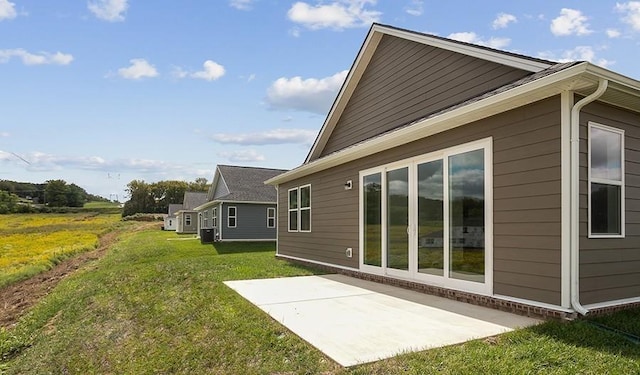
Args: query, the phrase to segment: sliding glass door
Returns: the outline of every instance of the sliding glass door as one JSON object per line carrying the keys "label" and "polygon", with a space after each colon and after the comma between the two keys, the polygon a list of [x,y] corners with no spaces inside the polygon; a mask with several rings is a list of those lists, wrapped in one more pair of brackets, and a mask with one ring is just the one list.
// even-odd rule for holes
{"label": "sliding glass door", "polygon": [[361,172],[361,255],[361,267],[363,271],[421,281],[473,291],[487,292],[491,287],[491,212],[488,204],[491,194],[490,182],[491,168],[491,140],[487,139],[466,145],[429,154]]}

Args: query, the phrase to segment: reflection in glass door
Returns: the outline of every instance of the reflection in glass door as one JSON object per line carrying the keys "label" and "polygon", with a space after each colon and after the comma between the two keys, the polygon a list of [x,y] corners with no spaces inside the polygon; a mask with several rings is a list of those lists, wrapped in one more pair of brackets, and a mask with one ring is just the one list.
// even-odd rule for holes
{"label": "reflection in glass door", "polygon": [[382,177],[381,172],[363,177],[363,202],[364,216],[363,257],[363,263],[367,265],[382,267],[382,183],[381,181]]}
{"label": "reflection in glass door", "polygon": [[485,274],[485,208],[484,150],[481,149],[455,155],[449,156],[449,231],[450,253],[450,277],[457,279],[483,283]]}
{"label": "reflection in glass door", "polygon": [[400,270],[409,270],[409,236],[408,232],[409,220],[409,179],[408,168],[404,168],[388,171],[386,176],[387,178],[387,267]]}
{"label": "reflection in glass door", "polygon": [[418,185],[418,252],[417,251],[418,264],[417,271],[421,273],[444,276],[444,239],[443,216],[443,160],[437,160],[417,165]]}

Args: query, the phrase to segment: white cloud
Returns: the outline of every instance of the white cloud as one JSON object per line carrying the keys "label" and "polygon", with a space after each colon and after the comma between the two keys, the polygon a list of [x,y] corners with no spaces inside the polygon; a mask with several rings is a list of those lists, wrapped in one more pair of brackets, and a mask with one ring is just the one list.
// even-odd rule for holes
{"label": "white cloud", "polygon": [[630,25],[635,31],[640,31],[640,1],[630,1],[626,3],[616,3],[615,10],[619,12],[624,13],[622,20]]}
{"label": "white cloud", "polygon": [[203,63],[203,70],[190,74],[191,78],[202,79],[209,81],[213,81],[218,79],[225,74],[225,68],[221,65],[211,60],[208,60]]}
{"label": "white cloud", "polygon": [[131,66],[124,68],[118,69],[118,75],[126,79],[132,79],[137,80],[146,77],[155,77],[159,75],[155,67],[149,63],[144,59],[137,58],[130,60]]}
{"label": "white cloud", "polygon": [[229,5],[234,8],[241,10],[251,10],[254,1],[252,0],[230,0]]}
{"label": "white cloud", "polygon": [[592,33],[587,22],[588,18],[583,15],[581,11],[567,8],[562,8],[559,16],[552,20],[550,27],[552,33],[557,36],[578,35],[578,36],[587,35]]}
{"label": "white cloud", "polygon": [[15,4],[6,0],[0,0],[0,21],[7,19],[12,19],[16,17],[17,13],[15,9]]}
{"label": "white cloud", "polygon": [[165,173],[169,171],[183,171],[189,167],[157,160],[145,159],[122,159],[108,160],[100,156],[79,156],[57,155],[40,152],[37,151],[19,156],[10,152],[0,151],[0,161],[16,163],[23,165],[30,171],[47,171],[68,169],[79,170],[86,170],[112,172],[115,171],[121,172],[152,173]]}
{"label": "white cloud", "polygon": [[249,162],[264,161],[265,159],[264,155],[259,154],[254,150],[239,150],[241,151],[224,152],[220,152],[216,155],[227,159],[231,162]]}
{"label": "white cloud", "polygon": [[514,23],[517,22],[517,18],[514,15],[506,13],[500,13],[493,22],[492,25],[493,29],[495,29],[506,28],[510,23]]}
{"label": "white cloud", "polygon": [[410,5],[408,5],[405,9],[406,13],[413,16],[419,16],[423,14],[424,10],[424,1],[422,0],[412,0]]}
{"label": "white cloud", "polygon": [[88,3],[88,9],[98,18],[107,21],[111,22],[115,22],[124,21],[124,14],[128,8],[128,0],[96,0],[98,1]]}
{"label": "white cloud", "polygon": [[299,76],[290,78],[279,78],[268,88],[266,100],[270,107],[276,109],[288,109],[304,111],[321,114],[326,114],[338,91],[342,85],[349,71],[345,70],[328,77],[320,79],[313,78],[303,79]]}
{"label": "white cloud", "polygon": [[7,63],[14,57],[22,60],[23,64],[28,65],[43,65],[47,64],[64,65],[70,64],[74,59],[72,55],[59,52],[54,53],[42,52],[38,54],[31,53],[23,49],[9,49],[5,50],[0,50],[0,63]]}
{"label": "white cloud", "polygon": [[508,38],[491,38],[487,40],[483,39],[474,32],[460,32],[456,33],[453,33],[448,36],[449,39],[457,40],[462,42],[471,43],[497,49],[504,48],[510,44],[511,40]]}
{"label": "white cloud", "polygon": [[[216,80],[224,76],[225,72],[225,68],[221,65],[211,60],[206,60],[203,64],[203,70],[194,72],[190,72],[185,70],[180,67],[174,67],[172,74],[174,77],[180,79],[185,78],[204,79],[202,80],[212,81]],[[252,80],[251,76],[249,80]]]}
{"label": "white cloud", "polygon": [[0,132],[0,138],[6,138],[10,137],[10,133],[6,132]]}
{"label": "white cloud", "polygon": [[314,30],[326,28],[341,30],[347,28],[362,27],[366,27],[379,20],[382,12],[366,9],[364,8],[368,5],[375,5],[377,0],[337,0],[333,2],[326,4],[311,5],[305,2],[297,2],[292,5],[287,14],[289,19],[294,22],[301,24],[310,29]]}
{"label": "white cloud", "polygon": [[621,34],[619,30],[615,29],[608,29],[607,28],[606,33],[609,38],[617,38],[621,36]]}
{"label": "white cloud", "polygon": [[537,55],[542,58],[563,63],[565,62],[580,61],[587,61],[603,67],[607,67],[615,64],[615,61],[597,57],[594,48],[590,46],[578,46],[572,49],[562,52],[561,57],[557,58],[552,52],[542,52]]}
{"label": "white cloud", "polygon": [[233,134],[223,133],[211,135],[211,139],[219,143],[226,144],[249,145],[291,144],[305,144],[309,145],[313,143],[316,135],[315,131],[300,129],[275,129],[257,133]]}

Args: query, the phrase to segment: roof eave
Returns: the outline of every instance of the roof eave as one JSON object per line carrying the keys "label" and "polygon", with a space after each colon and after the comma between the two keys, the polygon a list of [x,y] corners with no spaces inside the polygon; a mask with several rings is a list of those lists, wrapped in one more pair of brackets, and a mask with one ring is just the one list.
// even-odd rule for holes
{"label": "roof eave", "polygon": [[288,172],[266,181],[267,184],[276,185],[369,155],[373,152],[378,152],[399,146],[403,144],[460,126],[533,102],[555,95],[563,91],[579,89],[583,89],[592,86],[595,77],[590,79],[586,75],[594,75],[587,70],[594,65],[585,62],[515,88],[433,117],[425,119],[386,134],[305,164]]}

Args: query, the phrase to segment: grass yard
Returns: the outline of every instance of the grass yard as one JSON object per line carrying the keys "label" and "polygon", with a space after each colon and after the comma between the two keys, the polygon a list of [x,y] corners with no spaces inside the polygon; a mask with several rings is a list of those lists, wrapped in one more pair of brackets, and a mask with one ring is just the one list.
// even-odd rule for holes
{"label": "grass yard", "polygon": [[120,223],[120,214],[100,214],[89,212],[71,214],[20,214],[0,215],[0,288],[18,281],[23,280],[50,268],[61,260],[77,253],[95,248],[98,244],[99,235]]}
{"label": "grass yard", "polygon": [[[411,354],[349,369],[341,368],[311,346],[291,333],[223,284],[225,280],[306,275],[314,274],[313,270],[292,265],[274,258],[273,243],[201,245],[197,240],[180,239],[174,233],[155,230],[127,234],[100,260],[96,261],[64,280],[11,330],[0,330],[0,373],[21,374],[67,373],[133,374],[156,373],[199,374],[574,374],[640,374],[640,345],[581,321],[567,323],[551,322],[484,340]],[[597,319],[601,323],[640,335],[640,310]]]}

